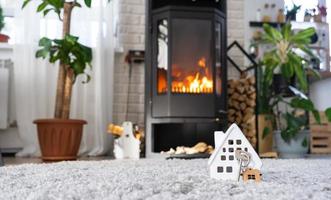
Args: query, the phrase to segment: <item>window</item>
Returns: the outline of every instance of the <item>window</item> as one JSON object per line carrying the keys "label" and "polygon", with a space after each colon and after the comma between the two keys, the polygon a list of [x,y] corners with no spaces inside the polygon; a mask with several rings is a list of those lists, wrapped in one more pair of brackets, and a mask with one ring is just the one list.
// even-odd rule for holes
{"label": "window", "polygon": [[234,148],[229,148],[229,152],[234,152]]}
{"label": "window", "polygon": [[223,173],[224,169],[223,171],[223,167],[219,166],[218,168],[217,166],[217,172],[219,173]]}
{"label": "window", "polygon": [[236,144],[239,145],[243,144],[242,143],[242,141],[240,140],[236,140]]}
{"label": "window", "polygon": [[229,158],[229,160],[234,160],[234,156],[232,155],[230,155]]}
{"label": "window", "polygon": [[224,155],[222,155],[221,158],[222,161],[226,160],[226,156]]}
{"label": "window", "polygon": [[232,167],[228,166],[230,167],[226,167],[226,172],[228,173],[232,173]]}
{"label": "window", "polygon": [[241,148],[237,148],[237,150],[243,150]]}
{"label": "window", "polygon": [[255,180],[255,175],[248,175],[248,179],[251,180]]}
{"label": "window", "polygon": [[232,140],[228,140],[228,144],[231,145],[235,144],[234,143],[234,141]]}
{"label": "window", "polygon": [[248,148],[246,147],[243,149],[247,152],[248,152]]}
{"label": "window", "polygon": [[226,148],[223,148],[223,152],[226,152]]}

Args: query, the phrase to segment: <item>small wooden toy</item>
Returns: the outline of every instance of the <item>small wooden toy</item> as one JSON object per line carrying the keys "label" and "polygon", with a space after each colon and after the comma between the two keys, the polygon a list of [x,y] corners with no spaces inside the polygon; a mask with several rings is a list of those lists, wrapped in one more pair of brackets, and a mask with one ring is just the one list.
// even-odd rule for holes
{"label": "small wooden toy", "polygon": [[245,171],[245,168],[250,169],[255,169],[260,171],[262,166],[262,162],[258,155],[240,129],[236,124],[232,124],[229,129],[225,133],[220,131],[214,133],[215,146],[215,150],[209,159],[208,163],[210,176],[213,178],[223,180],[231,180],[238,181],[240,177],[242,171]]}
{"label": "small wooden toy", "polygon": [[243,175],[243,181],[246,182],[250,180],[254,180],[256,182],[260,182],[261,180],[261,174],[259,170],[255,169],[254,169],[248,168],[250,169],[247,169],[244,171],[242,175]]}

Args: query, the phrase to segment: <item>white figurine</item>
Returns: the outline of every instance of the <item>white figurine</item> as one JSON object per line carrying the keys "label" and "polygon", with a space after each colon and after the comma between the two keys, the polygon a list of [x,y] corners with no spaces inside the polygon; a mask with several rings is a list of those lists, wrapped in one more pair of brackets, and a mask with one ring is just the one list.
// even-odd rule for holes
{"label": "white figurine", "polygon": [[[209,159],[208,164],[211,178],[223,180],[232,180],[236,181],[239,180],[240,174],[242,171],[241,158],[238,157],[238,153],[241,150],[247,152],[247,155],[249,155],[249,161],[245,167],[253,169],[260,170],[262,166],[261,160],[256,152],[240,129],[236,124],[232,124],[230,128],[225,133],[220,131],[214,133],[215,146],[215,150]],[[235,155],[237,151],[237,156]]]}
{"label": "white figurine", "polygon": [[139,159],[140,157],[140,141],[134,137],[133,132],[133,124],[130,122],[124,122],[122,126],[123,128],[123,134],[117,139],[115,139],[114,144],[114,155],[116,159]]}

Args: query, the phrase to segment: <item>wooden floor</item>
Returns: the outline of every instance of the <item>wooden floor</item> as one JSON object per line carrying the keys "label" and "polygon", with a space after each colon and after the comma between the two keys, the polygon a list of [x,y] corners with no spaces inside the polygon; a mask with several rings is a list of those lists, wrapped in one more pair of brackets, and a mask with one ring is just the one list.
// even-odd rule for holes
{"label": "wooden floor", "polygon": [[[6,157],[2,158],[4,159],[5,166],[19,165],[24,164],[34,164],[45,163],[39,158],[28,158],[10,157]],[[112,159],[109,157],[82,157],[77,160],[91,161],[95,161],[108,160]]]}

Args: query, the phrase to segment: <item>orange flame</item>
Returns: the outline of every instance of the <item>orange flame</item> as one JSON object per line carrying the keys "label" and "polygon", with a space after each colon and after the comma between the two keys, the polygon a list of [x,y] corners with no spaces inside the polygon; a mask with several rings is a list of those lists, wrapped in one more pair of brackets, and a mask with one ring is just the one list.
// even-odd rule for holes
{"label": "orange flame", "polygon": [[183,78],[183,81],[173,81],[172,84],[172,92],[177,93],[212,93],[213,91],[213,82],[209,75],[208,67],[207,67],[205,58],[201,58],[198,62],[199,70],[194,74],[189,75]]}

